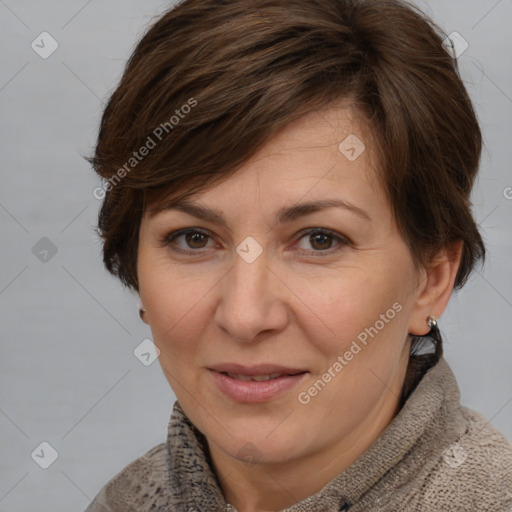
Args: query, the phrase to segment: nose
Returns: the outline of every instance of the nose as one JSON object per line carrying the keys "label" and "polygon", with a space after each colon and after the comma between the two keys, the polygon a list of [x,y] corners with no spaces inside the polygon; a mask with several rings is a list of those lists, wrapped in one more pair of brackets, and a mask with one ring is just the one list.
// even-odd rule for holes
{"label": "nose", "polygon": [[261,333],[278,332],[286,327],[289,315],[286,300],[286,288],[277,275],[270,269],[268,255],[263,251],[254,261],[248,262],[236,252],[234,254],[232,267],[221,281],[219,291],[220,295],[215,314],[215,320],[218,326],[225,331],[234,339],[240,342],[254,342],[261,338]]}

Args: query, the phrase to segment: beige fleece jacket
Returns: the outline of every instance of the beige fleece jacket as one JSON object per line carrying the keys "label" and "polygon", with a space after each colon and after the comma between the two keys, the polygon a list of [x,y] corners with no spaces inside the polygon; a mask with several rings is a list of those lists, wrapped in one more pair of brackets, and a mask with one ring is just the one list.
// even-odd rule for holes
{"label": "beige fleece jacket", "polygon": [[[371,447],[356,461],[316,493],[281,512],[365,512],[471,512],[475,511],[512,512],[512,444],[481,415],[460,405],[460,393],[453,373],[445,360],[441,359],[436,365],[427,371],[398,414]],[[209,458],[205,439],[185,415],[179,403],[175,402],[169,423],[167,442],[156,446],[124,468],[106,484],[85,512],[240,512],[226,502]]]}

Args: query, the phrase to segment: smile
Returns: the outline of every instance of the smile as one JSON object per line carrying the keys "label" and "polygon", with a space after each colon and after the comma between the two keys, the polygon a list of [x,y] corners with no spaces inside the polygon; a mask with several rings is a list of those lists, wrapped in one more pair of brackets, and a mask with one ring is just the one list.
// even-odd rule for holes
{"label": "smile", "polygon": [[232,400],[243,403],[259,403],[268,401],[282,395],[298,384],[308,372],[302,372],[291,374],[276,373],[256,375],[247,375],[228,372],[220,372],[213,370],[209,370],[217,389]]}

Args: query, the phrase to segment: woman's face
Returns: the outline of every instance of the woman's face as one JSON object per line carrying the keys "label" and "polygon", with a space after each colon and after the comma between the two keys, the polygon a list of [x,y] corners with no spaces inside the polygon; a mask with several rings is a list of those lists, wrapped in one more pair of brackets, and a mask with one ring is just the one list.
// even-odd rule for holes
{"label": "woman's face", "polygon": [[[138,258],[139,291],[160,357],[160,364],[185,413],[208,440],[211,451],[230,458],[279,464],[329,453],[359,453],[374,440],[395,414],[409,353],[408,331],[420,335],[417,310],[418,284],[424,278],[415,272],[411,255],[394,222],[386,196],[376,176],[374,151],[370,134],[350,109],[332,109],[307,115],[284,130],[226,181],[187,200],[195,207],[171,208],[151,217],[146,211],[141,225]],[[283,375],[273,380],[247,381],[250,375]],[[328,207],[311,204],[325,201],[338,202]]]}

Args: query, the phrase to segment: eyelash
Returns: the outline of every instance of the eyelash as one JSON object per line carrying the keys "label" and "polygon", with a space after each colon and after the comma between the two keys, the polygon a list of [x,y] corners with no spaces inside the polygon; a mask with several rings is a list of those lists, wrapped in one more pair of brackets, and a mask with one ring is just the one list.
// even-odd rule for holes
{"label": "eyelash", "polygon": [[[326,256],[330,255],[351,243],[348,239],[330,230],[323,228],[310,228],[303,231],[297,241],[298,242],[307,235],[316,234],[326,235],[339,242],[338,246],[324,250],[315,250],[307,252],[299,252],[300,255],[305,255]],[[171,246],[173,241],[179,237],[191,233],[197,233],[212,238],[209,233],[203,230],[194,228],[188,228],[184,229],[178,230],[167,235],[163,241],[163,246]],[[203,252],[201,249],[194,250],[194,249],[187,250],[175,246],[170,248],[176,252],[192,255],[197,255]]]}

